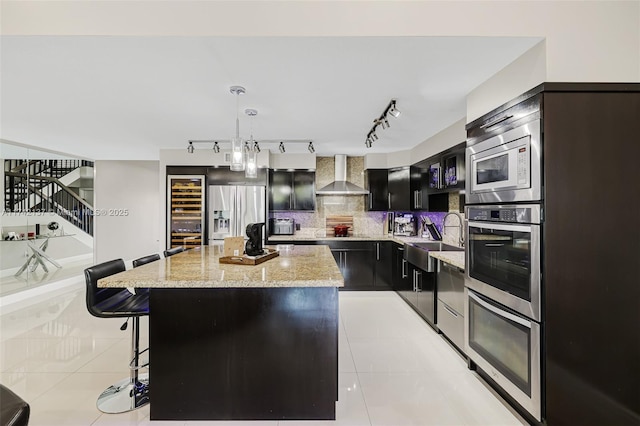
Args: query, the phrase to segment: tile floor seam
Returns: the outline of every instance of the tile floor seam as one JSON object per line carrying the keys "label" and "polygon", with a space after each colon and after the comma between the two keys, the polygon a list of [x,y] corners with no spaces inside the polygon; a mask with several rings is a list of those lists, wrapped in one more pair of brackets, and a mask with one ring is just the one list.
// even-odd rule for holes
{"label": "tile floor seam", "polygon": [[346,327],[343,322],[343,328],[345,332],[345,339],[349,348],[349,352],[353,361],[355,371],[358,382],[363,399],[369,422],[369,426],[372,426],[372,422],[371,417],[364,392],[361,383],[359,375],[358,368],[355,363],[355,361],[349,340],[348,332]]}

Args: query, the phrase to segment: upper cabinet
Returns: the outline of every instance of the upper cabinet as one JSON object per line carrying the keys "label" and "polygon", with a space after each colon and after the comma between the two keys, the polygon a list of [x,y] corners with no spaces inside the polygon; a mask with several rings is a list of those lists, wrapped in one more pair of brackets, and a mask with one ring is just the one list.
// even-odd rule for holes
{"label": "upper cabinet", "polygon": [[410,167],[403,167],[388,170],[388,202],[389,210],[396,211],[411,210],[411,199],[410,176]]}
{"label": "upper cabinet", "polygon": [[446,150],[435,156],[421,162],[428,170],[428,193],[435,193],[443,191],[464,190],[465,186],[465,157],[466,141]]}
{"label": "upper cabinet", "polygon": [[315,188],[315,172],[299,170],[292,171],[278,170],[269,170],[269,211],[290,211],[294,210],[303,211],[314,211],[316,207]]}
{"label": "upper cabinet", "polygon": [[388,169],[367,169],[365,173],[365,187],[369,192],[366,208],[367,211],[389,211],[389,200],[388,193],[389,195],[388,182]]}

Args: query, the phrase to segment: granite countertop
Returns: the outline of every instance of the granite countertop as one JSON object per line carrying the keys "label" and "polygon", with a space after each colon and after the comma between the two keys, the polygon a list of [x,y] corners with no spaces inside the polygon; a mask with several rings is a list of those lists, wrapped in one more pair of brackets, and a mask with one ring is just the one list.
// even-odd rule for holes
{"label": "granite countertop", "polygon": [[204,246],[196,248],[99,280],[98,287],[121,288],[125,287],[152,288],[247,288],[308,287],[344,287],[344,281],[329,247],[324,245],[298,245],[280,251],[279,256],[257,265],[220,264],[218,260],[222,253],[222,246]]}
{"label": "granite countertop", "polygon": [[316,237],[306,236],[286,235],[268,236],[269,242],[277,244],[280,241],[393,241],[402,244],[409,242],[419,242],[432,241],[425,238],[416,236],[408,237],[389,235],[367,236],[368,235],[343,237]]}
{"label": "granite countertop", "polygon": [[445,262],[464,270],[465,268],[465,251],[456,252],[458,251],[430,251],[428,255],[434,258]]}
{"label": "granite countertop", "polygon": [[[401,244],[419,242],[429,242],[434,241],[427,238],[416,236],[401,236],[389,235],[367,236],[331,237],[317,237],[289,235],[280,235],[278,236],[270,236],[269,241],[277,244],[278,241],[332,241],[336,240],[353,241],[392,241]],[[429,251],[430,256],[448,263],[464,270],[465,268],[465,255],[464,251],[457,252],[455,251]]]}

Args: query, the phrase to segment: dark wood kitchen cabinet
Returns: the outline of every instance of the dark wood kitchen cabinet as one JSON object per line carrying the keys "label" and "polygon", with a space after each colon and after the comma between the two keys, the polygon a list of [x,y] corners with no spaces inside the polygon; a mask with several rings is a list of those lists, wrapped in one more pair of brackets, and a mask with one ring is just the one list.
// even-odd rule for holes
{"label": "dark wood kitchen cabinet", "polygon": [[381,241],[373,243],[375,252],[375,280],[374,285],[377,290],[391,290],[393,285],[392,280],[393,247],[394,243],[390,241]]}
{"label": "dark wood kitchen cabinet", "polygon": [[341,241],[331,240],[327,242],[344,278],[344,290],[370,290],[375,289],[375,265],[374,261],[375,257],[374,245],[370,242],[350,241]]}
{"label": "dark wood kitchen cabinet", "polygon": [[428,168],[426,162],[420,162],[410,166],[411,211],[428,211],[428,197],[429,193],[428,188]]}
{"label": "dark wood kitchen cabinet", "polygon": [[315,172],[299,170],[292,171],[278,170],[269,170],[269,211],[314,211],[316,207],[315,188]]}
{"label": "dark wood kitchen cabinet", "polygon": [[390,211],[411,211],[410,174],[410,167],[403,167],[401,168],[393,168],[388,171],[388,205]]}
{"label": "dark wood kitchen cabinet", "polygon": [[412,291],[412,283],[410,277],[409,279],[408,263],[404,258],[404,245],[396,243],[392,243],[392,289],[402,295],[402,292],[408,291]]}
{"label": "dark wood kitchen cabinet", "polygon": [[389,211],[389,200],[388,196],[389,192],[388,185],[388,169],[367,169],[365,173],[365,187],[369,192],[368,199],[365,205],[367,211]]}
{"label": "dark wood kitchen cabinet", "polygon": [[435,291],[436,281],[436,276],[435,272],[428,272],[415,265],[406,262],[405,266],[406,276],[402,281],[402,288],[397,292],[401,297],[432,326],[435,327],[436,321],[436,317],[435,313],[436,307]]}

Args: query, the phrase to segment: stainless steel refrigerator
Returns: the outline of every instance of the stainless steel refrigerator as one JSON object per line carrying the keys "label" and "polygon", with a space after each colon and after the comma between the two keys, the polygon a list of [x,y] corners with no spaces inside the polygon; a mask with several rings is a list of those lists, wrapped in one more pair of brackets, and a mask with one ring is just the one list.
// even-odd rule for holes
{"label": "stainless steel refrigerator", "polygon": [[[225,237],[240,236],[247,238],[245,230],[247,225],[251,223],[264,223],[266,212],[266,186],[244,186],[222,185],[211,185],[209,189],[209,245],[222,244]],[[264,227],[263,229],[263,242],[264,240]]]}

